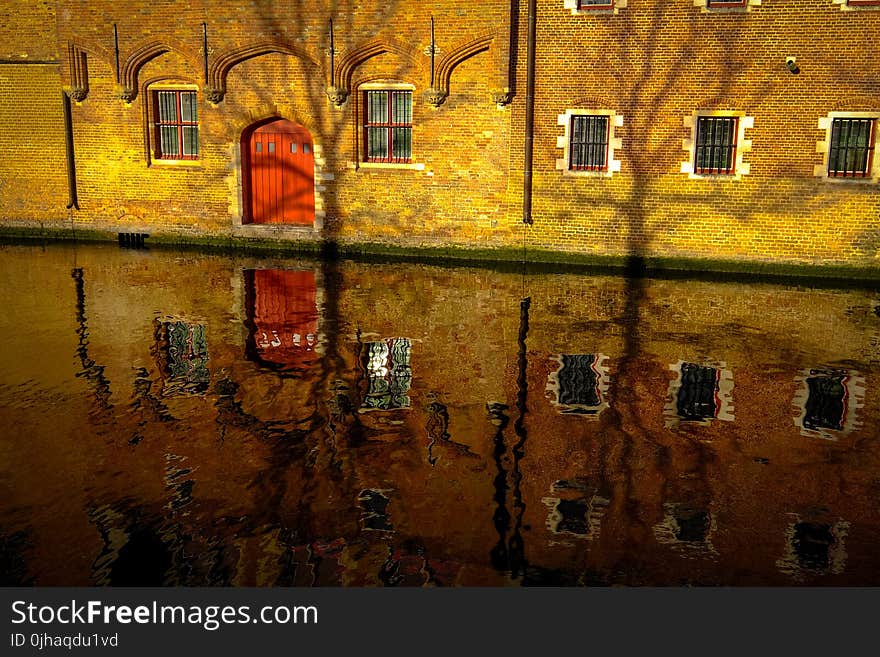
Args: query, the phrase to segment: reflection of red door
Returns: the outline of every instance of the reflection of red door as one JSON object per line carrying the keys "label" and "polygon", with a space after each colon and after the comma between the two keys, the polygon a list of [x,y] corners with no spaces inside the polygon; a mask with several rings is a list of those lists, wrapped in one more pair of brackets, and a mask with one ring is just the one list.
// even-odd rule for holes
{"label": "reflection of red door", "polygon": [[248,350],[255,355],[259,361],[276,369],[289,370],[303,369],[314,357],[314,351],[317,344],[318,316],[316,297],[317,291],[315,273],[311,271],[269,270],[258,270],[246,273],[247,291],[247,315],[253,329]]}
{"label": "reflection of red door", "polygon": [[313,145],[310,133],[302,126],[283,119],[279,119],[258,127],[252,132],[246,146],[248,154],[245,177],[248,184],[250,219],[252,223],[312,225],[315,219],[314,196],[314,162]]}

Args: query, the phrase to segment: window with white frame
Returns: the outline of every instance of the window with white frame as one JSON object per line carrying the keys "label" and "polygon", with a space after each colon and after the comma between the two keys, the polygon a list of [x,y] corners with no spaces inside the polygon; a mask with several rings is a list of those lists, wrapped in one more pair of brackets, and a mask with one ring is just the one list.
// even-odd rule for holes
{"label": "window with white frame", "polygon": [[880,112],[833,112],[819,120],[818,128],[825,131],[825,140],[817,143],[817,152],[823,154],[823,164],[815,166],[815,174],[833,180],[877,181],[880,176],[880,167],[874,155],[878,120],[880,116]]}
{"label": "window with white frame", "polygon": [[557,138],[557,148],[563,149],[563,157],[556,160],[556,169],[562,171],[564,175],[610,176],[615,172],[620,171],[620,161],[614,158],[615,153],[621,146],[621,139],[614,136],[615,128],[623,126],[623,117],[610,110],[585,110],[578,109],[568,111],[558,116],[558,124],[564,127],[564,134]]}
{"label": "window with white frame", "polygon": [[865,10],[880,10],[880,0],[832,0],[832,4],[840,5],[842,11]]}
{"label": "window with white frame", "polygon": [[617,14],[619,10],[627,6],[629,0],[563,0],[563,7],[570,10],[573,15],[596,14],[605,14],[603,13]]}
{"label": "window with white frame", "polygon": [[691,129],[691,136],[683,141],[682,149],[689,152],[689,161],[681,163],[681,172],[690,174],[692,178],[724,177],[737,179],[741,176],[749,173],[750,167],[743,159],[744,154],[752,150],[751,140],[744,139],[745,130],[753,128],[754,119],[741,113],[720,111],[695,112],[684,120],[684,125]]}
{"label": "window with white frame", "polygon": [[701,8],[701,12],[713,12],[734,11],[732,12],[750,11],[752,7],[761,5],[762,0],[694,0],[694,6]]}
{"label": "window with white frame", "polygon": [[412,156],[412,91],[407,89],[369,89],[364,92],[364,158],[366,162],[397,163],[410,163]]}

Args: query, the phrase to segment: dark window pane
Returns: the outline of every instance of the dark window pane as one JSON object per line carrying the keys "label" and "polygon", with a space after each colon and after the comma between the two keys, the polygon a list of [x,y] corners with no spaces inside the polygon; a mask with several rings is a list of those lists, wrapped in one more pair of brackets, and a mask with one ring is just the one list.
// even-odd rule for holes
{"label": "dark window pane", "polygon": [[683,362],[681,366],[681,383],[676,400],[676,408],[678,416],[687,421],[698,421],[714,418],[718,410],[717,403],[718,381],[719,375],[716,369]]}
{"label": "dark window pane", "polygon": [[177,104],[176,100],[177,96],[175,92],[158,92],[159,102],[159,118],[160,122],[173,122],[177,121]]}
{"label": "dark window pane", "polygon": [[384,124],[388,122],[388,92],[384,91],[371,91],[367,93],[368,103],[368,109],[367,122],[371,124]]}
{"label": "dark window pane", "polygon": [[840,176],[848,175],[862,177],[870,174],[871,158],[874,148],[873,134],[875,123],[875,119],[855,119],[839,118],[832,121],[831,139],[828,170],[829,175]]}
{"label": "dark window pane", "polygon": [[570,169],[577,170],[605,170],[607,166],[608,138],[609,130],[609,116],[576,115],[572,117],[570,129],[571,136],[570,143]]}
{"label": "dark window pane", "polygon": [[396,160],[408,160],[411,156],[411,128],[394,128],[392,141],[393,147],[393,158]]}
{"label": "dark window pane", "polygon": [[182,120],[186,122],[197,122],[196,95],[194,92],[181,92],[181,108]]}
{"label": "dark window pane", "polygon": [[388,128],[368,128],[367,133],[368,142],[367,145],[367,154],[369,159],[386,159],[388,156]]}
{"label": "dark window pane", "polygon": [[307,143],[303,143],[303,154],[307,154],[311,153],[311,145]]}
{"label": "dark window pane", "polygon": [[183,140],[183,155],[193,157],[198,155],[198,128],[191,126],[185,126],[182,128]]}
{"label": "dark window pane", "polygon": [[726,174],[733,173],[735,156],[737,129],[737,117],[698,117],[696,126],[695,173],[715,173]]}
{"label": "dark window pane", "polygon": [[178,131],[176,126],[162,126],[160,132],[160,152],[163,157],[176,157],[179,153]]}

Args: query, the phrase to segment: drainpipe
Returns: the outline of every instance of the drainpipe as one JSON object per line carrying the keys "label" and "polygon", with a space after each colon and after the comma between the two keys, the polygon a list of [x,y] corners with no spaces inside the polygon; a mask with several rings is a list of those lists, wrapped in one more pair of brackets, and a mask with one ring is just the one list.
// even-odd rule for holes
{"label": "drainpipe", "polygon": [[70,97],[62,91],[64,119],[67,173],[68,175],[69,199],[66,209],[74,208],[79,211],[76,182],[76,178],[74,154],[73,131],[71,104]]}
{"label": "drainpipe", "polygon": [[536,51],[536,28],[537,0],[528,0],[528,31],[527,54],[527,66],[525,132],[523,209],[523,224],[532,225],[532,178],[533,156],[534,122],[535,69]]}

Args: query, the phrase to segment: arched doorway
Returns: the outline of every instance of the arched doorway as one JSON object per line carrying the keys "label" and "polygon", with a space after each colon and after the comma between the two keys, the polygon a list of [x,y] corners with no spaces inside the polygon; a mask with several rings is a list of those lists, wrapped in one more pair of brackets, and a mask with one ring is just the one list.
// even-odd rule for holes
{"label": "arched doorway", "polygon": [[299,124],[280,118],[267,122],[259,123],[244,131],[242,138],[243,169],[242,175],[246,213],[244,223],[263,224],[313,225],[315,218],[313,142],[309,131]]}

